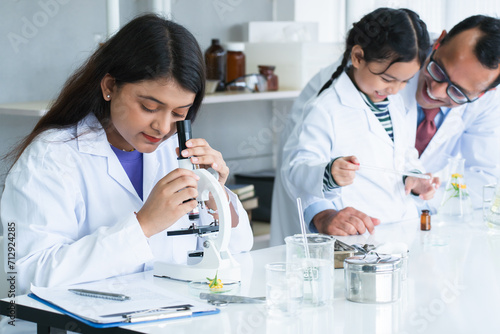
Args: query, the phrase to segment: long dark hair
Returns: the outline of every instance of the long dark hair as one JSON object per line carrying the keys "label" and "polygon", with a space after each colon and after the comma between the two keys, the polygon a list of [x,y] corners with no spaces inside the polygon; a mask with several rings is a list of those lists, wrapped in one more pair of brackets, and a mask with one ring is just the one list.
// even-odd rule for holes
{"label": "long dark hair", "polygon": [[[443,45],[446,43],[458,34],[466,30],[477,28],[484,34],[479,37],[474,48],[474,53],[482,65],[492,70],[498,68],[500,61],[500,19],[482,15],[475,15],[467,18],[455,25],[443,39],[440,44]],[[500,84],[500,75],[499,75],[487,89],[493,88]]]}
{"label": "long dark hair", "polygon": [[320,89],[318,96],[334,82],[346,68],[350,59],[352,48],[356,45],[360,45],[364,53],[363,57],[365,62],[378,61],[390,59],[391,62],[388,67],[397,62],[409,62],[416,58],[421,65],[424,63],[430,43],[426,25],[415,12],[408,9],[383,8],[379,8],[364,16],[360,21],[356,22],[350,30],[346,39],[346,46],[342,61],[327,83]]}
{"label": "long dark hair", "polygon": [[15,162],[30,143],[41,133],[49,129],[59,129],[69,127],[76,124],[90,113],[94,113],[105,129],[110,124],[110,102],[103,99],[100,83],[104,76],[109,73],[115,80],[118,87],[128,83],[135,83],[146,80],[167,79],[172,79],[185,89],[196,94],[193,105],[189,109],[186,119],[194,120],[204,96],[205,86],[205,66],[201,50],[194,36],[186,29],[180,25],[153,14],[148,14],[138,17],[128,23],[106,42],[96,50],[94,54],[68,79],[59,95],[48,111],[38,122],[31,133],[12,151],[8,154]]}

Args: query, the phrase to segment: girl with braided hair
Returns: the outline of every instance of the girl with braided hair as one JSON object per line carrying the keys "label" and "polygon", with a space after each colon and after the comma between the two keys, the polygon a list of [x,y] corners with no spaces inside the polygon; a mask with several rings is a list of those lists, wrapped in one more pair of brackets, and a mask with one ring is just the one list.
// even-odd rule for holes
{"label": "girl with braided hair", "polygon": [[[432,198],[435,191],[432,178],[428,180],[378,172],[363,167],[363,165],[393,170],[422,170],[415,158],[414,138],[410,139],[403,101],[397,94],[418,71],[424,62],[430,43],[425,23],[413,11],[406,9],[379,8],[363,17],[360,21],[354,24],[346,39],[346,48],[341,62],[329,79],[305,106],[302,119],[298,120],[283,149],[281,177],[289,199],[301,197],[305,208],[304,215],[311,231],[337,235],[345,235],[370,232],[381,222],[392,222],[417,217],[417,210],[410,193],[425,199]],[[299,224],[289,220],[282,224]]]}

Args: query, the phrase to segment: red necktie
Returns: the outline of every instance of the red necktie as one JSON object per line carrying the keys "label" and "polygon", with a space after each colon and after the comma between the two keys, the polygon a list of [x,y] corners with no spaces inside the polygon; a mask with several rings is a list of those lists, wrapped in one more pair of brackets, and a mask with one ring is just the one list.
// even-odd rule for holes
{"label": "red necktie", "polygon": [[420,156],[425,149],[437,130],[434,120],[435,117],[440,110],[440,108],[435,108],[433,109],[422,109],[425,115],[425,119],[420,123],[417,129],[415,146],[418,151]]}

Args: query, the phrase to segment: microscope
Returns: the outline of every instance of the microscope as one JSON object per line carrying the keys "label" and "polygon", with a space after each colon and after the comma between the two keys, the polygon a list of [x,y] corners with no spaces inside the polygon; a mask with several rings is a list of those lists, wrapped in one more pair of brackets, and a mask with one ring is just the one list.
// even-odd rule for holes
{"label": "microscope", "polygon": [[[203,243],[203,251],[197,252],[197,255],[202,257],[201,261],[194,264],[178,264],[156,261],[154,265],[154,275],[178,280],[189,281],[205,279],[207,277],[212,277],[217,273],[218,277],[229,280],[241,281],[240,265],[234,259],[230,253],[228,248],[231,232],[231,213],[226,194],[216,177],[204,169],[199,169],[197,165],[193,165],[189,157],[185,158],[178,157],[179,167],[194,171],[201,178],[198,182],[198,206],[187,215],[192,223],[191,228],[174,231],[170,231],[166,234],[173,237],[177,235],[194,234],[205,239]],[[199,221],[200,210],[205,210],[203,203],[209,199],[211,193],[216,203],[219,219],[209,226],[197,226],[195,222]],[[190,119],[176,122],[179,144],[179,152],[186,149],[185,142],[192,138],[191,123]]]}

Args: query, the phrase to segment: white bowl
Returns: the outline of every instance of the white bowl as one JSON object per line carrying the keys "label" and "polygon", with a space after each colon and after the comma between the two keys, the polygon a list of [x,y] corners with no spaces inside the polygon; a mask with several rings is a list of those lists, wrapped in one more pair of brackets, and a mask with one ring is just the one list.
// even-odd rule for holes
{"label": "white bowl", "polygon": [[205,93],[206,94],[211,94],[215,93],[218,83],[219,85],[220,80],[206,80]]}

